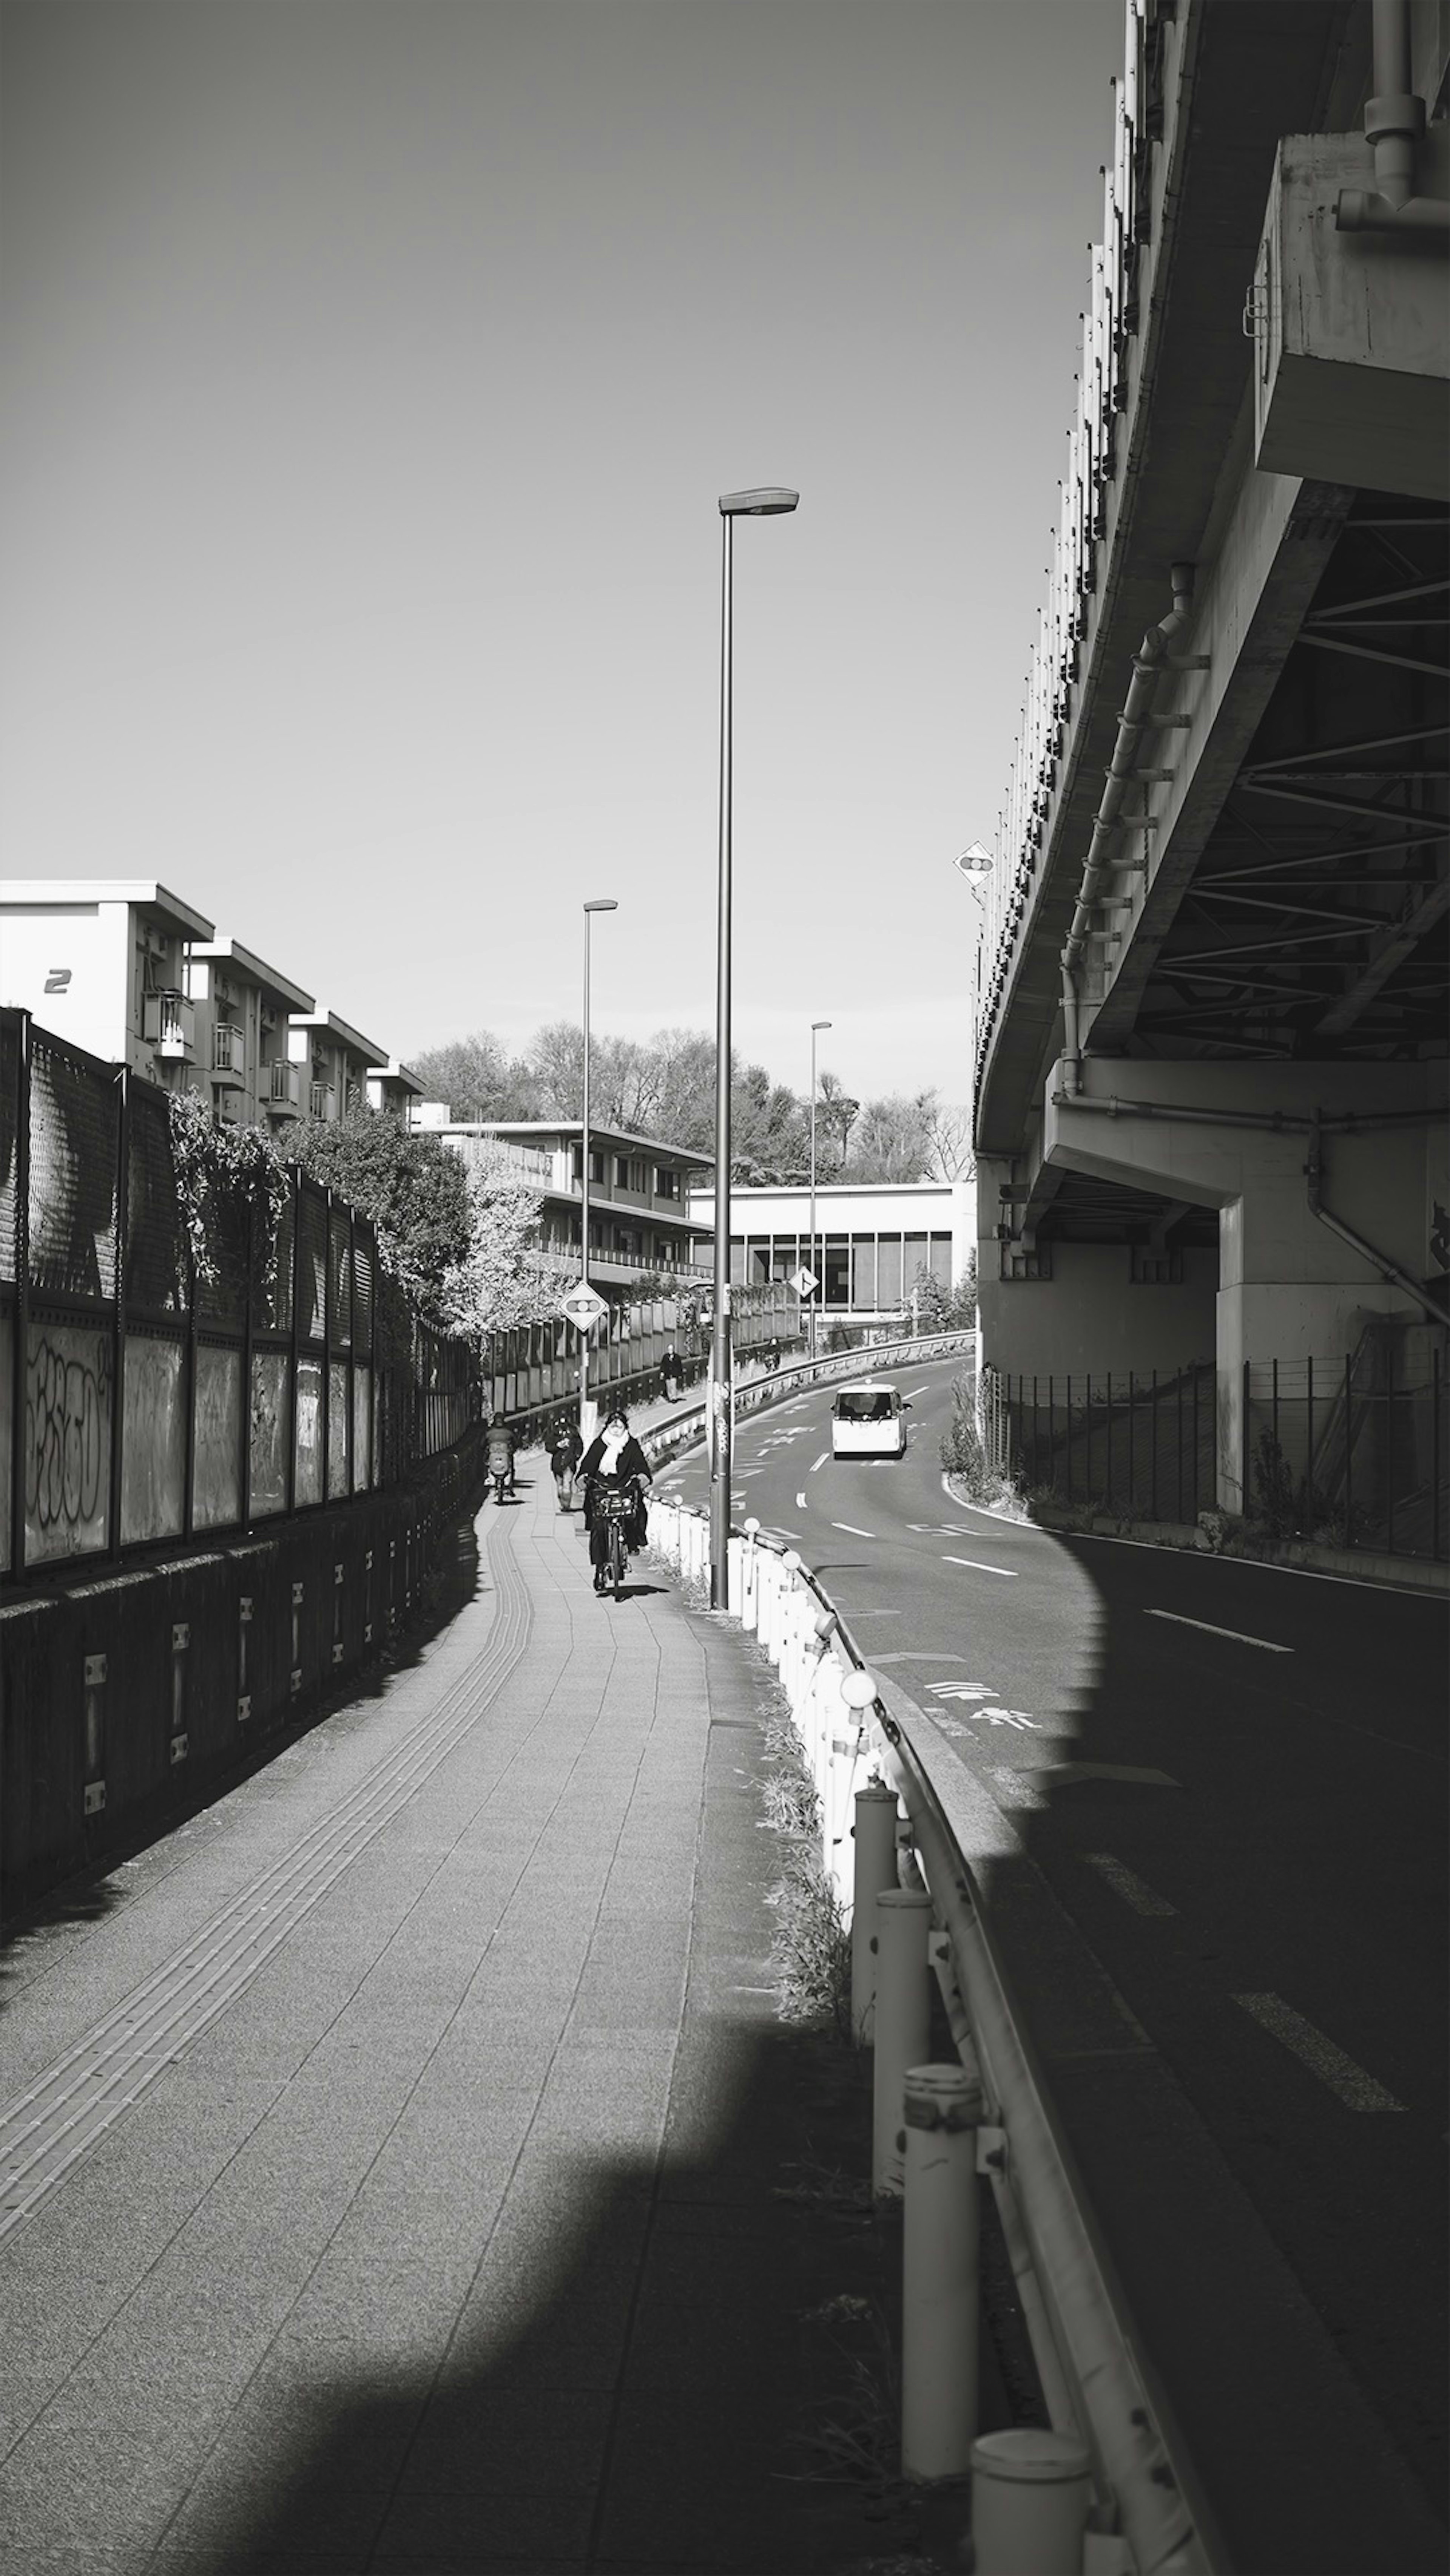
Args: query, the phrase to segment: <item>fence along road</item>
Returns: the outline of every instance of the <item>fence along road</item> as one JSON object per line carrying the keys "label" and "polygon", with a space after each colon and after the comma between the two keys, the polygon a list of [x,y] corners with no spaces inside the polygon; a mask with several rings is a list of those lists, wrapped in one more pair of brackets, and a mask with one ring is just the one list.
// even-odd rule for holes
{"label": "fence along road", "polygon": [[[1444,2337],[1437,2306],[1443,2228],[1443,1944],[1425,1939],[1426,1915],[1443,1921],[1444,1603],[1268,1567],[1054,1534],[955,1505],[944,1490],[936,1452],[952,1369],[893,1369],[915,1406],[907,1464],[831,1462],[826,1399],[811,1394],[742,1426],[735,1455],[737,1525],[749,1512],[815,1569],[869,1662],[959,1780],[987,1898],[1037,2055],[1151,2351],[1169,2386],[1239,2566],[1440,2566]],[[661,1476],[661,1489],[699,1504],[704,1473],[693,1458]]]}

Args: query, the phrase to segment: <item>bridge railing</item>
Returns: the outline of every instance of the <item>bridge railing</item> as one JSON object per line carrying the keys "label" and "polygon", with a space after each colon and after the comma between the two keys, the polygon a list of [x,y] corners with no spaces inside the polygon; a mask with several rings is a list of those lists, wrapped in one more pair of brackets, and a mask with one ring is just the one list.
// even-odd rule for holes
{"label": "bridge railing", "polygon": [[[984,2095],[975,2162],[990,2178],[1053,2432],[1059,2436],[1065,2474],[1085,2450],[1094,2508],[1079,2563],[1136,2576],[1201,2576],[1223,2562],[1188,2462],[1149,2373],[1092,2212],[1075,2181],[1071,2158],[1013,1998],[977,1873],[968,1777],[906,1694],[868,1670],[838,1610],[798,1557],[747,1523],[729,1539],[728,1609],[768,1652],[788,1701],[819,1799],[822,1865],[852,1930],[854,2027],[877,2045],[877,2083],[898,2054],[878,2019],[889,1999],[872,1966],[882,1936],[876,1899],[904,1885],[924,1886],[937,1932],[930,1953],[959,2058]],[[651,1499],[650,1542],[688,1580],[709,1580],[708,1517],[686,1505]],[[871,1869],[861,1826],[873,1782],[894,1790],[904,1820]],[[876,2140],[893,2138],[906,2113],[904,2095],[876,2104]],[[878,2190],[902,2190],[902,2159],[889,2157],[872,2175]],[[970,2419],[957,2426],[960,2465],[967,2466],[977,2425]],[[903,2450],[910,2442],[909,2397],[904,2397]],[[860,1962],[873,1986],[863,2010]]]}

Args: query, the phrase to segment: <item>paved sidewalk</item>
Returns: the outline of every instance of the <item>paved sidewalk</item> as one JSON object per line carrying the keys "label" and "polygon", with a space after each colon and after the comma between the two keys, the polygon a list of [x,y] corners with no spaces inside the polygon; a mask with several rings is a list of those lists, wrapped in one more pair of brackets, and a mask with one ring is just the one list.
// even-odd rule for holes
{"label": "paved sidewalk", "polygon": [[[560,2569],[765,2571],[837,2566],[882,2545],[848,2496],[792,2474],[819,2353],[806,2314],[881,2265],[858,2211],[803,2211],[778,2189],[783,2171],[860,2128],[861,2061],[781,2030],[768,1969],[773,1838],[759,1829],[757,1673],[738,1637],[685,1605],[642,1560],[624,1601],[593,1598],[579,1519],[560,1516],[539,1454],[522,1461],[518,1503],[487,1507],[457,1537],[465,1577],[477,1536],[485,1564],[469,1601],[421,1654],[60,1917],[15,1942],[6,1963],[2,2106],[33,2097],[0,2142],[51,2184],[23,2219],[0,2187],[0,2559],[19,2576],[346,2576]],[[100,2133],[69,2166],[66,2139]]]}

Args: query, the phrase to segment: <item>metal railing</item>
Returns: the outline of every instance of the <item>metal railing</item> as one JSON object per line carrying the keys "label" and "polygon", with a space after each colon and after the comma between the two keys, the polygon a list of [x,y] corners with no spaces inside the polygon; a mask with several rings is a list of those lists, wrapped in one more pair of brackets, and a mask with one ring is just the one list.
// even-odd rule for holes
{"label": "metal railing", "polygon": [[1069,1505],[1081,1504],[1148,1520],[1187,1524],[1216,1502],[1217,1371],[1210,1361],[1172,1372],[1001,1374],[989,1366],[982,1371],[979,1404],[984,1449],[994,1472]]}
{"label": "metal railing", "polygon": [[[877,1902],[903,1886],[895,1835],[868,1835],[873,1782],[884,1777],[904,1810],[911,1837],[904,1875],[919,1873],[939,1936],[930,1951],[960,2061],[982,2090],[974,2169],[989,2174],[1050,2419],[1068,2457],[1080,2442],[1090,2463],[1100,2563],[1141,2576],[1201,2576],[1224,2561],[1191,2467],[1140,2356],[1141,2348],[1020,2023],[964,1835],[954,1826],[952,1761],[909,1698],[868,1671],[835,1605],[797,1556],[748,1522],[729,1538],[728,1610],[768,1651],[790,1705],[820,1802],[823,1868],[852,1927],[853,2028],[876,2047],[877,2084],[899,2080],[900,2035],[881,2025],[892,1989],[885,1983],[886,1915]],[[687,1579],[709,1582],[709,1522],[704,1512],[651,1498],[650,1541]],[[903,2104],[895,2092],[874,2107],[873,2184],[899,2194],[911,2160],[891,2152]],[[904,2366],[903,2451],[912,2434]],[[959,2427],[961,2455],[969,2456],[975,2421]],[[1116,2554],[1103,2558],[1108,2533],[1117,2537]]]}

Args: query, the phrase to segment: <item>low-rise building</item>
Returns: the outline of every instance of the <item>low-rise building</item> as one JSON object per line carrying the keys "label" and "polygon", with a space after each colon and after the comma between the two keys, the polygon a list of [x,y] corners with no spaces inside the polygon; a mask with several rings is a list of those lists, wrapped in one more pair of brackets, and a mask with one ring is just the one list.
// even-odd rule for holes
{"label": "low-rise building", "polygon": [[[590,1125],[590,1276],[601,1293],[652,1277],[709,1280],[713,1255],[713,1221],[691,1206],[691,1184],[712,1167],[710,1158],[666,1142]],[[576,1278],[581,1268],[583,1121],[452,1122],[437,1104],[423,1103],[415,1113],[413,1124],[437,1133],[468,1162],[500,1148],[526,1175],[541,1197],[540,1247],[548,1261]]]}
{"label": "low-rise building", "polygon": [[289,1025],[289,1056],[293,1064],[303,1069],[302,1110],[315,1119],[333,1122],[368,1104],[368,1076],[384,1071],[391,1062],[387,1050],[370,1040],[332,1011],[319,1007],[291,1014]]}
{"label": "low-rise building", "polygon": [[289,1054],[290,1014],[313,1009],[315,998],[230,937],[189,943],[184,969],[186,989],[194,1014],[194,1055],[188,1087],[209,1092],[218,1117],[229,1122],[269,1126],[280,1138],[305,1107],[303,1070]]}
{"label": "low-rise building", "polygon": [[400,1115],[406,1120],[415,1101],[421,1100],[426,1088],[424,1082],[405,1065],[391,1058],[386,1065],[368,1073],[366,1083],[368,1105],[376,1112]]}
{"label": "low-rise building", "polygon": [[[731,1282],[753,1287],[809,1270],[817,1279],[816,1308],[822,1319],[850,1328],[910,1320],[923,1272],[947,1295],[970,1276],[975,1245],[975,1190],[970,1181],[922,1181],[896,1184],[817,1183],[814,1236],[811,1227],[811,1194],[804,1185],[731,1189]],[[697,1221],[713,1215],[713,1201],[697,1191],[692,1201]]]}
{"label": "low-rise building", "polygon": [[0,880],[0,1001],[27,1010],[39,1026],[170,1090],[189,1089],[198,1061],[194,1006],[186,985],[186,950],[192,940],[210,944],[216,936],[213,922],[155,880]]}

